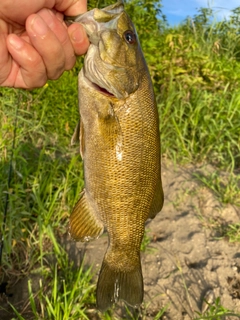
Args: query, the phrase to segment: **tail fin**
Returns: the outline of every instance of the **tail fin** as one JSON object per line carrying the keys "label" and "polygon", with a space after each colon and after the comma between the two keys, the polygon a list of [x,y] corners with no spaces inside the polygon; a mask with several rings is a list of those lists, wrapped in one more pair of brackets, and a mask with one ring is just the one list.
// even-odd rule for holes
{"label": "tail fin", "polygon": [[143,280],[141,268],[140,259],[139,258],[139,263],[134,270],[130,271],[125,271],[117,270],[111,267],[105,259],[104,260],[101,269],[98,281],[97,288],[97,308],[102,312],[112,306],[112,304],[122,299],[128,304],[134,307],[138,307],[142,303],[143,299]]}

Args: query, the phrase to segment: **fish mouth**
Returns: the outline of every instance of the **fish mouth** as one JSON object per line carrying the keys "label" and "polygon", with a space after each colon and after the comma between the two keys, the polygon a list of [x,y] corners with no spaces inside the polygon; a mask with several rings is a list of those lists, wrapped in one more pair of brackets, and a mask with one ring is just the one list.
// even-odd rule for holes
{"label": "fish mouth", "polygon": [[88,79],[88,81],[91,87],[102,94],[106,96],[112,97],[116,98],[114,94],[109,91],[105,88],[104,88],[93,82]]}
{"label": "fish mouth", "polygon": [[96,90],[103,94],[108,96],[115,97],[114,95],[105,88],[101,87],[95,83],[92,84],[95,86]]}

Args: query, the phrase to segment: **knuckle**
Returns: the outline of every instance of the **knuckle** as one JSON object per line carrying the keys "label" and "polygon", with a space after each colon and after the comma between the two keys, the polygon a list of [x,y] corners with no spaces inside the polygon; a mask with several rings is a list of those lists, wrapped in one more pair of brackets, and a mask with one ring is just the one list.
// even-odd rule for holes
{"label": "knuckle", "polygon": [[47,73],[48,79],[53,80],[55,80],[59,78],[65,70],[64,65],[59,65],[57,66],[56,66],[52,68],[50,69],[52,70],[47,70]]}
{"label": "knuckle", "polygon": [[46,71],[44,70],[40,70],[36,71],[36,69],[34,73],[22,73],[22,75],[24,82],[26,86],[26,88],[33,88],[42,87],[46,83],[48,79],[47,78]]}
{"label": "knuckle", "polygon": [[76,62],[76,56],[73,54],[67,61],[65,65],[65,70],[69,70],[73,68]]}

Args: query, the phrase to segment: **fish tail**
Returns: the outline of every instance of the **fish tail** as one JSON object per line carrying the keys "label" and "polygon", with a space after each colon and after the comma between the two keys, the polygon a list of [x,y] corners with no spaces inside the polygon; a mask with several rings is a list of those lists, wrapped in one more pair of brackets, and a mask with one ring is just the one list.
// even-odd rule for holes
{"label": "fish tail", "polygon": [[102,312],[106,310],[119,300],[123,300],[129,305],[135,307],[139,307],[143,300],[143,280],[140,260],[139,256],[139,262],[134,268],[130,268],[130,270],[125,270],[117,269],[109,264],[106,258],[104,258],[98,280],[97,289],[97,308]]}

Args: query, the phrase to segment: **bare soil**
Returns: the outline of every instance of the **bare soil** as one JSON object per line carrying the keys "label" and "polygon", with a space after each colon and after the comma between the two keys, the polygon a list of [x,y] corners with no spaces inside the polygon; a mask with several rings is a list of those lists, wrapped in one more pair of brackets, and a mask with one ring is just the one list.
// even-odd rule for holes
{"label": "bare soil", "polygon": [[[220,297],[222,306],[240,314],[240,243],[231,243],[226,239],[222,237],[222,231],[227,224],[239,222],[240,214],[240,209],[230,205],[223,206],[209,189],[202,186],[194,176],[194,172],[202,173],[211,172],[215,169],[210,166],[200,166],[176,167],[171,163],[165,160],[163,162],[162,175],[165,198],[165,203],[162,212],[157,215],[155,219],[146,224],[147,235],[151,240],[145,252],[142,253],[142,265],[145,290],[143,314],[145,314],[144,319],[153,319],[160,309],[167,305],[167,309],[161,319],[178,320],[185,320],[197,318],[196,311],[201,312],[207,308],[204,298],[209,297],[210,304],[215,298]],[[72,242],[69,238],[64,239],[63,246],[67,249],[70,258],[78,264],[84,259],[86,265],[93,265],[94,281],[96,280],[107,245],[107,237],[105,233],[100,239],[85,244]],[[14,295],[8,299],[14,306],[27,299],[27,279],[23,279],[12,288]],[[127,318],[121,309],[115,308],[119,319]],[[98,319],[97,311],[93,310],[89,314],[89,319]],[[237,318],[230,316],[225,318],[225,320]]]}

